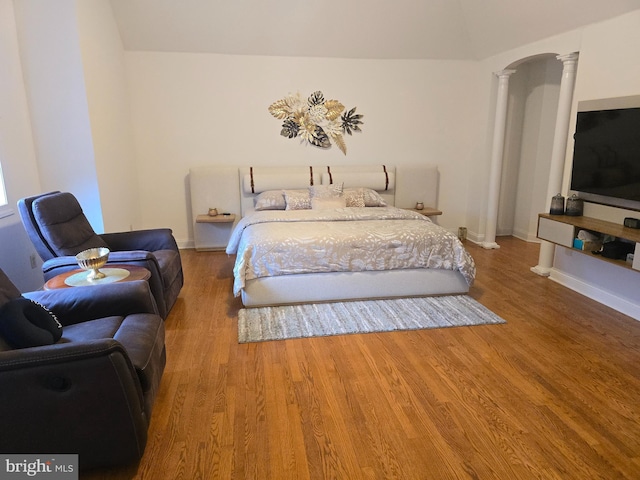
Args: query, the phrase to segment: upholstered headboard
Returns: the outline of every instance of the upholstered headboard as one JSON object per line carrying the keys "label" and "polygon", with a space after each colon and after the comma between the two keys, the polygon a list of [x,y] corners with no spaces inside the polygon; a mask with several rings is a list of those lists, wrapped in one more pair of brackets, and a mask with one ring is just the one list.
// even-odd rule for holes
{"label": "upholstered headboard", "polygon": [[[432,165],[408,166],[387,166],[377,164],[357,166],[307,166],[259,167],[206,166],[190,168],[190,186],[191,208],[194,225],[197,215],[207,213],[208,207],[216,207],[219,211],[234,213],[238,219],[254,208],[254,199],[261,191],[283,189],[303,189],[313,185],[336,183],[343,183],[345,187],[366,187],[375,189],[391,205],[403,208],[415,207],[416,202],[423,202],[425,206],[438,207],[438,193],[439,175],[437,167]],[[209,233],[211,226],[196,225],[196,237],[200,228]]]}

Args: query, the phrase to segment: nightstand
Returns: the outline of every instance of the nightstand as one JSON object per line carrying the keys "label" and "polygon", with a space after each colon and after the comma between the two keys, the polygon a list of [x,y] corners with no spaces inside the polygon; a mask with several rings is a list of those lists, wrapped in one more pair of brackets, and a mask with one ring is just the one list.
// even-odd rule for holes
{"label": "nightstand", "polygon": [[201,214],[196,217],[196,223],[233,223],[236,217],[235,214],[223,215],[225,214],[219,214],[215,216],[211,216],[206,214]]}
{"label": "nightstand", "polygon": [[201,214],[196,216],[195,223],[195,247],[197,251],[224,250],[236,220],[236,214],[231,214],[227,215],[219,214],[215,216],[211,216],[207,214]]}
{"label": "nightstand", "polygon": [[413,212],[419,213],[425,216],[433,216],[442,215],[443,212],[437,209],[430,207],[426,207],[426,206],[421,210],[420,210],[413,208],[406,208],[406,210],[415,211]]}

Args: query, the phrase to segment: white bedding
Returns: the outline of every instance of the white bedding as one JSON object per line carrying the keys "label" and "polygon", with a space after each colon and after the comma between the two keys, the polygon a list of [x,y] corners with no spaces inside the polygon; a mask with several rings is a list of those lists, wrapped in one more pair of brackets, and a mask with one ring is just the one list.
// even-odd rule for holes
{"label": "white bedding", "polygon": [[242,219],[235,228],[227,247],[227,253],[237,255],[234,270],[234,293],[237,297],[250,279],[307,273],[378,271],[424,268],[459,271],[470,286],[475,278],[475,263],[456,236],[417,213],[393,207],[367,207],[327,210],[262,211],[252,213]]}

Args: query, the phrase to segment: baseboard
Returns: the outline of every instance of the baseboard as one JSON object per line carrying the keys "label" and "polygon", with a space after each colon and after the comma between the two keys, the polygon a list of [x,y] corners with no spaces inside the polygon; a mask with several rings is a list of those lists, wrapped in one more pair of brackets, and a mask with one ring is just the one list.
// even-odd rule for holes
{"label": "baseboard", "polygon": [[540,243],[540,239],[535,235],[531,234],[527,232],[514,232],[513,235],[514,237],[529,243]]}
{"label": "baseboard", "polygon": [[176,240],[177,245],[179,249],[194,249],[195,247],[195,242],[192,240]]}
{"label": "baseboard", "polygon": [[467,234],[467,240],[468,240],[475,244],[480,244],[484,241],[485,237],[484,233],[482,235],[472,231],[468,231]]}
{"label": "baseboard", "polygon": [[617,296],[609,292],[606,292],[579,279],[556,269],[552,267],[549,279],[585,296],[633,318],[640,321],[640,305],[634,304],[623,298]]}
{"label": "baseboard", "polygon": [[[480,245],[484,243],[485,235],[483,234],[481,235],[474,232],[468,232],[467,239],[471,242],[475,244]],[[508,236],[512,236],[521,240],[531,243],[540,243],[540,239],[536,237],[530,236],[525,237],[527,238],[516,236],[515,234],[511,235],[510,233],[505,235],[496,235],[496,240],[499,244],[500,237]]]}

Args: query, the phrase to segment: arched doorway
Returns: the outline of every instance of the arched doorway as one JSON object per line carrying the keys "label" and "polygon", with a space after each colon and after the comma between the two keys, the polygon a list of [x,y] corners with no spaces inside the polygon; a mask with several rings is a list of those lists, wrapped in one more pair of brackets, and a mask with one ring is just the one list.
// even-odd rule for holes
{"label": "arched doorway", "polygon": [[526,58],[512,64],[508,68],[516,71],[510,77],[503,161],[496,228],[496,236],[511,235],[527,241],[536,241],[538,213],[545,211],[550,168],[563,66],[556,54],[549,53]]}
{"label": "arched doorway", "polygon": [[[549,96],[533,95],[537,101],[523,102],[520,109],[514,107],[518,102],[511,101],[512,119],[507,121],[509,110],[509,78],[518,71],[512,68],[497,72],[498,90],[491,161],[485,236],[482,246],[488,249],[499,248],[496,239],[500,203],[502,199],[502,218],[513,224],[508,226],[509,234],[515,235],[515,218],[522,219],[525,227],[521,236],[534,239],[537,212],[548,210],[549,198],[561,188],[562,176],[568,133],[569,116],[576,72],[578,52],[555,57],[562,65],[558,94]],[[541,248],[540,264],[531,270],[542,275],[546,274],[552,253],[544,241]],[[510,156],[516,168],[505,170],[505,147],[508,141],[516,146],[509,146],[508,151],[517,153]],[[519,67],[548,55],[540,55],[515,62],[511,66]],[[533,159],[528,166],[522,162],[523,147]],[[538,167],[538,163],[546,163],[546,146],[551,145],[548,155],[549,161],[548,168]],[[521,96],[512,94],[513,98],[527,99],[529,88],[525,87]],[[527,212],[518,209],[514,200],[525,197],[520,204]],[[529,83],[530,77],[536,77],[529,72],[524,85],[535,85],[540,82]],[[541,64],[545,73],[553,60],[545,61]],[[527,104],[536,105],[535,114],[526,108]],[[532,133],[531,142],[522,141],[528,132]],[[542,132],[552,131],[550,143]],[[544,92],[549,77],[545,75],[542,84]],[[549,116],[556,105],[554,120]],[[504,176],[508,180],[512,177],[517,181],[502,181]],[[546,195],[543,186],[546,171]],[[538,208],[537,202],[544,203],[544,208]],[[520,68],[525,71],[534,64]],[[526,194],[532,184],[531,195]],[[522,170],[523,165],[530,167]],[[535,189],[535,183],[541,184]]]}

